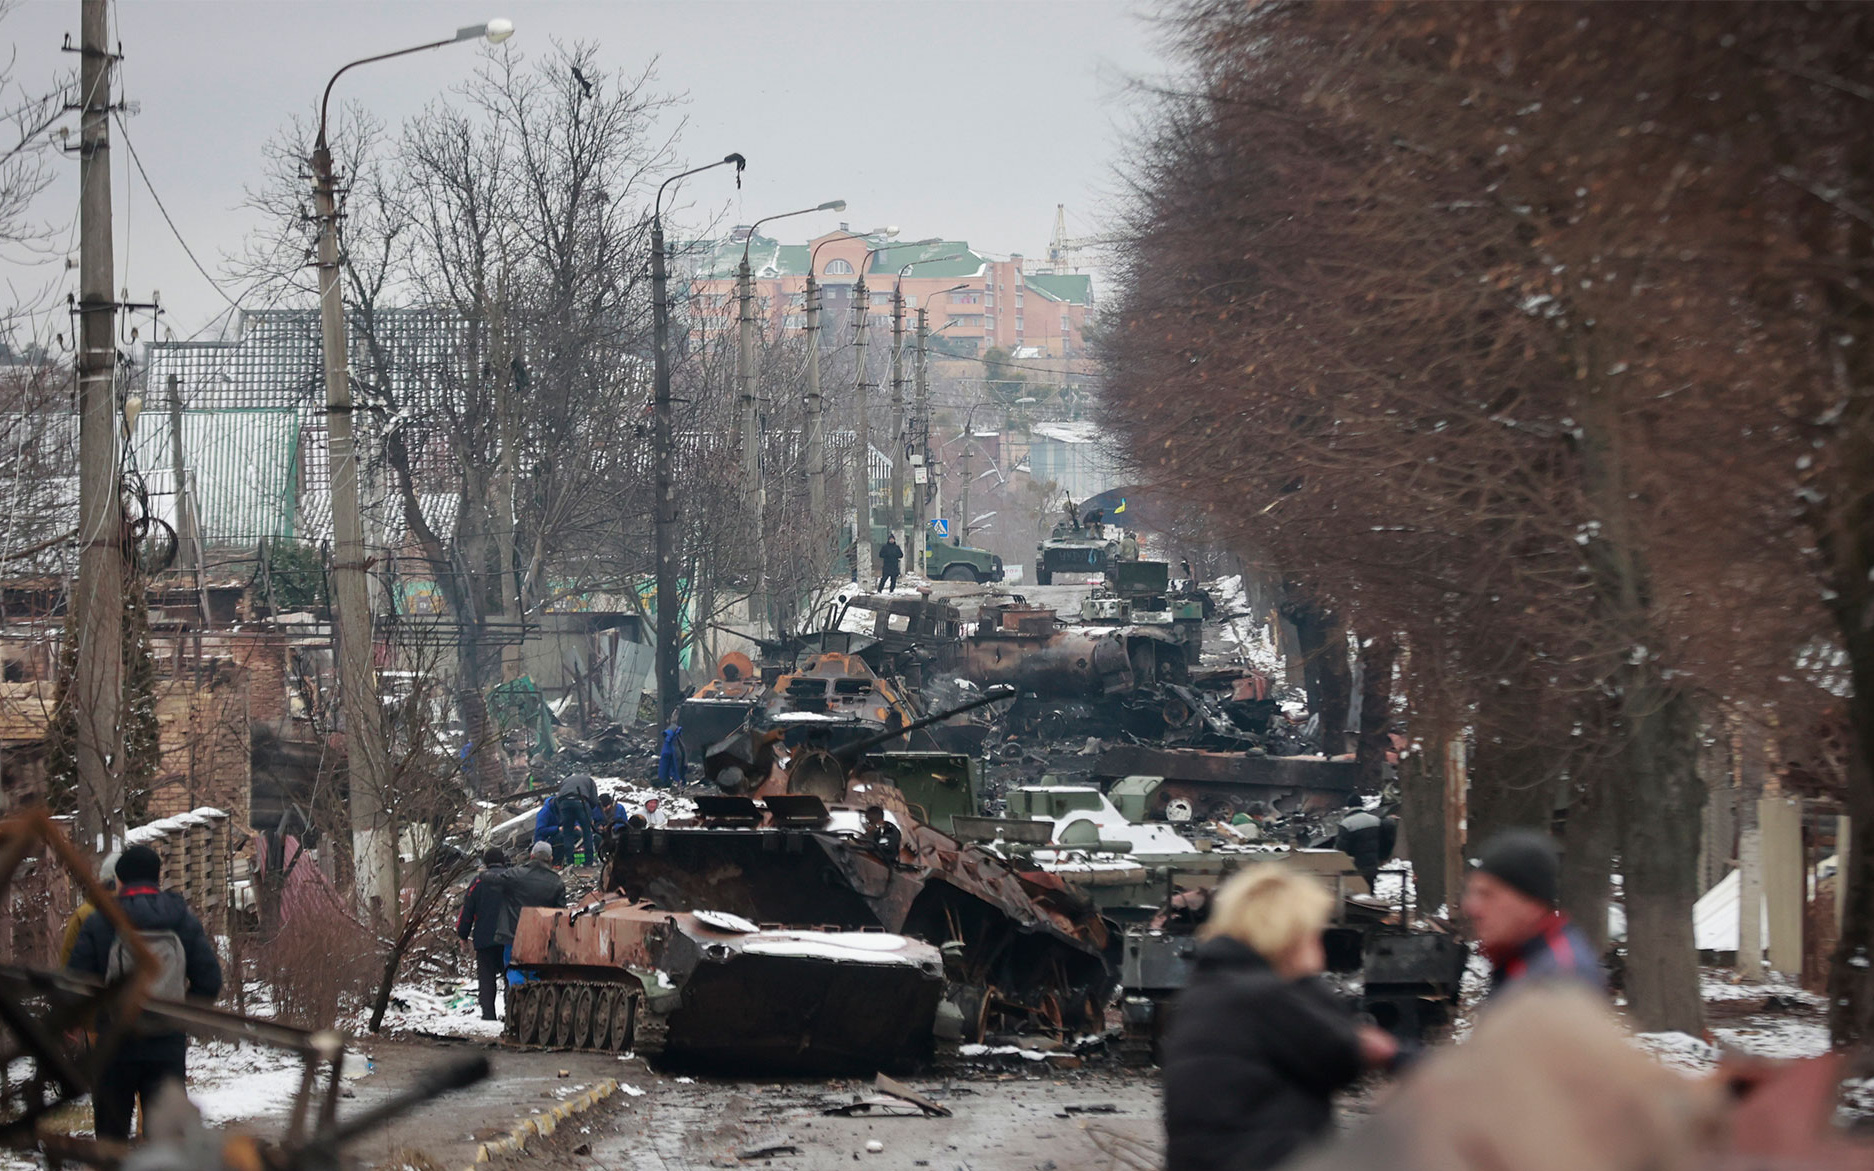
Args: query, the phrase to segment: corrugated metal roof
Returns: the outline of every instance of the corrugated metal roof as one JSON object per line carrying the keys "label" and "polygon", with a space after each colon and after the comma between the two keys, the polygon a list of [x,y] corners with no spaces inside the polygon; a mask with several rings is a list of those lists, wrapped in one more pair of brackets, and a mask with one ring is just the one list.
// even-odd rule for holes
{"label": "corrugated metal roof", "polygon": [[[291,539],[298,535],[298,502],[302,485],[300,409],[290,406],[180,411],[184,463],[194,480],[197,521],[204,545],[251,548],[263,539]],[[175,524],[173,461],[168,410],[146,410],[138,417],[132,446],[135,460],[152,494],[152,506],[168,523]]]}
{"label": "corrugated metal roof", "polygon": [[[895,275],[907,265],[915,265],[907,275],[916,277],[951,279],[978,276],[985,271],[987,259],[971,251],[967,241],[941,241],[919,248],[893,246],[874,255],[869,272]],[[940,259],[953,256],[957,259]]]}

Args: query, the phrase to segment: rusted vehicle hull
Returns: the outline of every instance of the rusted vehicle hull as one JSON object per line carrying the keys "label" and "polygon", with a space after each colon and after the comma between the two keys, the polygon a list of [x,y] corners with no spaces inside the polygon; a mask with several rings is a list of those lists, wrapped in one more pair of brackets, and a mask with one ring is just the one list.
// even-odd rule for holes
{"label": "rusted vehicle hull", "polygon": [[957,1039],[973,1041],[992,1031],[1098,1029],[1112,984],[1104,925],[1088,904],[1048,875],[1018,873],[996,856],[919,824],[912,826],[901,859],[888,863],[851,838],[817,829],[698,827],[626,832],[618,836],[606,886],[668,906],[713,906],[761,922],[812,924],[839,930],[885,930],[945,947],[951,1020],[959,1020]]}
{"label": "rusted vehicle hull", "polygon": [[789,1074],[859,1073],[912,1067],[929,1057],[943,984],[942,955],[928,944],[890,934],[762,929],[734,915],[716,912],[676,913],[616,897],[596,897],[577,911],[528,907],[517,924],[511,965],[527,979],[510,990],[506,1040],[517,1044],[635,1052],[673,1066]]}
{"label": "rusted vehicle hull", "polygon": [[975,636],[965,639],[958,673],[978,686],[1009,685],[1023,691],[1050,697],[1094,698],[1126,691],[1135,685],[1133,666],[1125,640],[1113,631],[1059,629],[1043,636]]}
{"label": "rusted vehicle hull", "polygon": [[1226,819],[1257,801],[1286,813],[1341,802],[1358,781],[1358,768],[1351,760],[1329,760],[1318,757],[1278,757],[1252,753],[1163,748],[1141,745],[1117,745],[1101,753],[1093,765],[1093,776],[1104,778],[1147,776],[1164,778],[1147,817],[1163,817],[1173,802],[1182,802],[1188,816],[1210,819]]}

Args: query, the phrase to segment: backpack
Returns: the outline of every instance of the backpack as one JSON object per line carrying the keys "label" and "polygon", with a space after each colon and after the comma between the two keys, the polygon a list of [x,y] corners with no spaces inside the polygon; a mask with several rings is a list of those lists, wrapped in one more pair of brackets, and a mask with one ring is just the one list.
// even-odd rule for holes
{"label": "backpack", "polygon": [[[157,999],[180,1001],[187,995],[187,952],[178,933],[172,930],[140,930],[138,934],[158,961],[158,970],[148,989],[148,996]],[[106,980],[113,983],[128,977],[135,969],[134,954],[120,936],[113,939],[108,957]],[[144,1022],[136,1026],[139,1034],[174,1032],[173,1026]]]}

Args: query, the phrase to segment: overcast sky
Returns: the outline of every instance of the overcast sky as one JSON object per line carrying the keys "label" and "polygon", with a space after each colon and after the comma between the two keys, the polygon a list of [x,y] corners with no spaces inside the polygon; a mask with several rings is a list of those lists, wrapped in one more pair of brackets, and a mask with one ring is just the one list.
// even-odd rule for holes
{"label": "overcast sky", "polygon": [[[849,211],[797,220],[787,238],[806,239],[847,219],[856,230],[897,223],[908,237],[961,237],[987,253],[1044,256],[1057,203],[1067,204],[1070,234],[1097,234],[1135,100],[1130,85],[1163,69],[1149,25],[1126,0],[932,2],[928,0],[769,0],[760,3],[501,0],[118,0],[115,17],[123,54],[120,98],[134,104],[128,134],[182,237],[215,277],[254,221],[241,206],[244,189],[260,183],[262,147],[291,116],[309,111],[330,72],[350,59],[446,36],[459,26],[507,15],[518,27],[510,46],[528,54],[546,50],[552,40],[596,42],[617,72],[634,73],[655,57],[659,89],[685,97],[679,156],[691,165],[738,150],[750,160],[741,192],[727,175],[701,177],[689,191],[699,210],[721,210],[732,223],[842,197]],[[121,147],[113,151],[118,281],[139,302],[160,289],[169,331],[187,337],[227,309],[227,301],[191,266]],[[348,73],[335,100],[360,101],[393,126],[470,75],[476,51],[463,45]],[[45,255],[0,254],[11,303],[42,299],[57,304],[76,289],[76,161],[67,158],[35,211],[55,236]],[[13,50],[13,98],[45,92],[78,58],[59,49],[67,33],[76,41],[80,0],[24,0],[0,25]],[[41,338],[70,329],[59,309],[40,316]]]}

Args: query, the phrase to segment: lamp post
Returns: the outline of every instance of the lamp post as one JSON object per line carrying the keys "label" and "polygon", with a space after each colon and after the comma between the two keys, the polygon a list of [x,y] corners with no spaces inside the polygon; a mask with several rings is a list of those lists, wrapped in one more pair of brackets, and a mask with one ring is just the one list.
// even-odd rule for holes
{"label": "lamp post", "polygon": [[[903,527],[904,518],[904,468],[906,456],[906,441],[904,423],[903,371],[904,309],[902,282],[909,270],[920,265],[958,259],[961,254],[950,254],[946,256],[923,258],[906,264],[899,269],[894,285],[892,300],[893,343],[892,366],[890,498],[888,513],[891,528]],[[921,563],[914,557],[912,564],[914,572],[921,572]],[[908,540],[917,540],[907,532]]]}
{"label": "lamp post", "polygon": [[756,355],[757,338],[754,311],[754,287],[749,251],[758,229],[763,223],[821,211],[842,211],[847,206],[845,200],[831,200],[811,207],[764,217],[755,221],[749,228],[738,272],[739,330],[738,372],[742,431],[743,511],[753,522],[756,557],[754,586],[749,597],[749,618],[756,623],[758,632],[766,633],[768,624],[765,542],[765,491],[760,472],[760,441]]}
{"label": "lamp post", "polygon": [[323,93],[313,159],[315,211],[318,224],[317,264],[319,281],[334,546],[332,572],[341,710],[345,727],[350,808],[357,890],[374,914],[395,915],[395,892],[383,889],[395,843],[383,834],[384,803],[389,781],[388,754],[374,675],[372,623],[347,357],[348,349],[339,266],[337,185],[327,135],[329,98],[339,77],[358,66],[477,39],[498,45],[513,34],[512,22],[502,19],[459,29],[453,37],[349,62],[332,75]]}
{"label": "lamp post", "polygon": [[687,170],[664,180],[657,190],[650,230],[653,313],[655,501],[654,529],[656,569],[656,669],[660,723],[667,724],[677,704],[679,691],[679,659],[680,601],[674,562],[674,536],[678,518],[673,469],[674,444],[669,353],[669,313],[667,256],[661,214],[662,195],[673,182],[715,167],[734,164],[738,183],[747,161],[740,153],[731,153],[718,161]]}
{"label": "lamp post", "polygon": [[855,572],[860,580],[869,578],[871,561],[869,384],[866,361],[869,291],[864,277],[876,255],[899,248],[924,247],[942,242],[939,238],[928,238],[916,241],[882,245],[868,250],[860,266],[853,293],[855,358],[857,371],[853,490],[854,512]]}
{"label": "lamp post", "polygon": [[[926,484],[918,485],[913,471],[913,564],[917,571],[926,574],[927,524],[930,485],[935,483],[934,470],[930,466],[928,403],[928,348],[932,332],[929,328],[928,308],[931,299],[968,288],[964,283],[929,295],[922,299],[916,311],[914,379],[914,404],[909,442],[916,445],[919,456],[918,466],[924,467]],[[950,321],[939,329],[948,328]]]}
{"label": "lamp post", "polygon": [[[817,278],[817,254],[820,248],[837,239],[852,239],[854,234],[846,233],[840,236],[830,236],[812,249],[804,293],[805,305],[805,328],[808,346],[808,392],[806,406],[806,456],[810,495],[810,523],[814,534],[824,537],[827,517],[826,506],[826,462],[824,416],[824,398],[821,388],[821,357],[820,353],[821,291]],[[888,226],[864,235],[895,237],[898,231],[896,226]]]}

